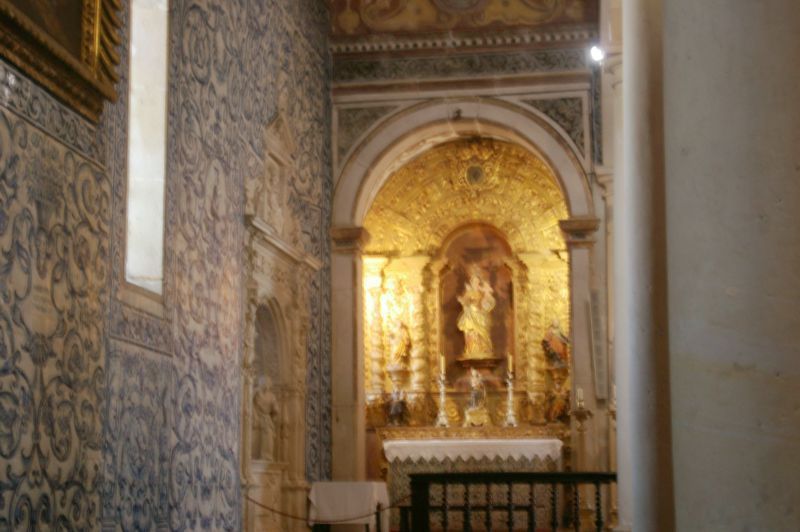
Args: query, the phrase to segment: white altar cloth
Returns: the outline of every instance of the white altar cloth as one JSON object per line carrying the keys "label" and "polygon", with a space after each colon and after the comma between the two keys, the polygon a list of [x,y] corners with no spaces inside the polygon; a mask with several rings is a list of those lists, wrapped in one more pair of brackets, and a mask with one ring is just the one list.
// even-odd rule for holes
{"label": "white altar cloth", "polygon": [[455,460],[459,458],[466,460],[472,458],[478,460],[486,458],[491,460],[497,458],[505,459],[512,458],[518,460],[524,458],[530,460],[538,459],[543,460],[548,458],[557,463],[561,460],[562,441],[558,439],[536,439],[478,439],[416,440],[387,440],[383,442],[384,453],[389,462],[402,461],[410,458],[414,462],[422,460],[427,462],[434,459],[441,461],[446,459]]}
{"label": "white altar cloth", "polygon": [[[378,502],[384,508],[388,508],[390,504],[386,483],[382,482],[358,481],[330,481],[328,482],[314,482],[308,495],[309,503],[309,525],[318,524],[363,524],[368,525],[370,531],[377,530],[376,525],[375,513]],[[381,516],[381,531],[389,532],[390,516],[390,511],[382,511]],[[342,520],[357,516],[360,518],[343,522]]]}

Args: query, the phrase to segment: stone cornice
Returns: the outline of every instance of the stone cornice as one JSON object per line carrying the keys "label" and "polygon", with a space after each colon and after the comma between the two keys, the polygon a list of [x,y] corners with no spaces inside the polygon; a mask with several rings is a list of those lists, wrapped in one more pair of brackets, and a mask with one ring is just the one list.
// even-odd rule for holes
{"label": "stone cornice", "polygon": [[593,25],[583,25],[547,29],[485,32],[470,32],[397,36],[393,35],[378,35],[356,38],[332,38],[330,42],[331,53],[335,56],[371,54],[412,54],[417,55],[427,53],[439,54],[443,51],[451,52],[464,52],[514,50],[535,47],[550,47],[573,46],[577,43],[589,43],[597,40],[597,31]]}
{"label": "stone cornice", "polygon": [[330,235],[334,245],[334,252],[343,252],[362,251],[369,241],[370,236],[367,230],[362,227],[333,227],[330,231]]}
{"label": "stone cornice", "polygon": [[260,246],[277,252],[294,263],[304,265],[315,271],[319,271],[323,265],[321,261],[314,257],[297,249],[293,246],[279,237],[265,221],[258,217],[248,215],[246,218],[247,225],[251,232],[251,235],[256,238],[256,249]]}
{"label": "stone cornice", "polygon": [[600,226],[600,220],[592,216],[579,216],[559,221],[559,226],[564,234],[566,244],[571,247],[574,246],[588,246],[594,243],[594,234]]}

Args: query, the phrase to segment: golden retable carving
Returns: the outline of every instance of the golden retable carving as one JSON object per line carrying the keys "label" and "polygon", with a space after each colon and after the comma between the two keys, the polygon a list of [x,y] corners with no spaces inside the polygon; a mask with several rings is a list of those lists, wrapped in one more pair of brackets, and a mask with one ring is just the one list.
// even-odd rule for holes
{"label": "golden retable carving", "polygon": [[554,173],[544,161],[521,146],[491,139],[454,141],[435,147],[410,162],[391,175],[377,196],[364,221],[364,226],[372,237],[365,250],[367,254],[385,254],[410,256],[420,254],[433,255],[448,234],[461,225],[470,221],[483,221],[496,227],[507,236],[512,247],[516,252],[538,252],[550,255],[550,250],[565,248],[558,221],[568,218],[568,212]]}
{"label": "golden retable carving", "polygon": [[[404,165],[387,178],[367,214],[363,226],[372,237],[363,249],[364,345],[368,424],[375,428],[385,425],[390,392],[397,392],[396,406],[405,408],[404,425],[432,425],[442,404],[450,425],[488,426],[502,424],[509,411],[519,413],[520,427],[507,429],[503,434],[527,431],[531,424],[564,423],[559,415],[550,415],[553,405],[569,388],[569,369],[554,368],[541,346],[552,322],[560,323],[569,334],[569,276],[567,248],[559,223],[570,216],[554,172],[539,156],[521,146],[489,138],[472,138],[440,144]],[[464,260],[459,256],[484,253],[489,233],[508,251]],[[469,227],[487,227],[471,234],[467,248],[450,248],[451,243]],[[493,329],[503,328],[503,354],[494,353]],[[477,388],[469,384],[469,368],[478,368],[485,383]],[[434,401],[444,374],[444,401]],[[450,296],[443,300],[446,281]],[[491,359],[493,365],[477,364]],[[497,280],[504,274],[505,285]]]}

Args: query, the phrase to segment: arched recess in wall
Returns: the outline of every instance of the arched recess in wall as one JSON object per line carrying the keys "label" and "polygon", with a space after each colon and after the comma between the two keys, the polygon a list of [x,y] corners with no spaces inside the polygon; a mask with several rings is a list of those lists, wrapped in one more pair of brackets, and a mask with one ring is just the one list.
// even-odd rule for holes
{"label": "arched recess in wall", "polygon": [[[464,98],[430,101],[407,108],[385,119],[351,153],[336,181],[332,217],[333,252],[331,270],[333,285],[332,303],[333,325],[333,414],[338,423],[333,426],[333,477],[341,479],[364,478],[366,474],[363,411],[365,402],[362,300],[362,271],[359,258],[368,236],[362,228],[365,218],[376,196],[391,175],[408,162],[435,146],[461,138],[483,137],[509,142],[522,147],[536,155],[550,167],[566,202],[569,218],[560,222],[570,254],[570,320],[573,326],[573,345],[575,351],[589,352],[589,333],[585,302],[589,299],[591,268],[590,259],[591,235],[597,228],[588,176],[578,157],[560,135],[544,117],[533,111],[504,101],[481,98]],[[590,365],[588,358],[580,364]]]}
{"label": "arched recess in wall", "polygon": [[[258,305],[256,310],[254,334],[253,373],[255,390],[266,389],[275,396],[276,402],[280,402],[284,385],[284,371],[289,362],[286,355],[286,335],[279,305],[275,300],[269,300]],[[251,460],[259,460],[282,461],[285,450],[281,448],[282,439],[280,426],[270,426],[271,442],[265,442],[265,418],[270,412],[256,412],[252,419],[253,427],[251,447]],[[279,420],[284,417],[276,403],[275,419]]]}
{"label": "arched recess in wall", "polygon": [[[285,336],[281,330],[280,309],[275,301],[259,304],[256,310],[253,365],[255,385],[256,390],[267,386],[279,401],[283,387],[282,367],[286,366],[286,359]],[[283,451],[280,447],[281,438],[279,426],[271,429],[273,441],[269,443],[264,441],[263,419],[264,415],[257,412],[252,418],[253,426],[253,434],[251,450],[251,459],[256,460],[265,460],[282,461]]]}

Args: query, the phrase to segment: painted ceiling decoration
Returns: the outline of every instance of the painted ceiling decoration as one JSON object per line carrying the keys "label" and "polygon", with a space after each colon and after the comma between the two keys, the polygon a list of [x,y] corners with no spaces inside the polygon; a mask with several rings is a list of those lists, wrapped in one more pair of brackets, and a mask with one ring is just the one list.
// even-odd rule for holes
{"label": "painted ceiling decoration", "polygon": [[533,28],[543,26],[583,24],[596,22],[597,16],[597,0],[330,0],[332,31],[334,37],[356,37],[377,34],[389,34],[438,33],[452,31],[478,31],[487,29],[522,28]]}

